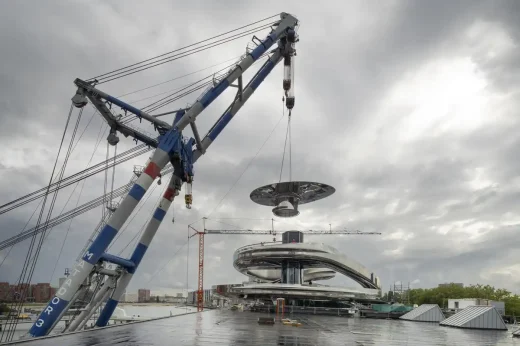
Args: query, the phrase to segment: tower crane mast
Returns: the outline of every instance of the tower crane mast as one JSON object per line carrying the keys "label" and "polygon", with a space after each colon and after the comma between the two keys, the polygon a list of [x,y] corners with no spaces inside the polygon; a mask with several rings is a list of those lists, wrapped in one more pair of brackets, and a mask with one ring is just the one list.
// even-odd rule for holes
{"label": "tower crane mast", "polygon": [[[96,309],[104,305],[95,325],[100,328],[107,324],[121,297],[137,269],[171,204],[185,182],[185,205],[190,210],[192,203],[192,186],[194,174],[194,164],[200,158],[278,63],[283,60],[287,70],[292,71],[295,53],[297,18],[287,13],[282,13],[279,20],[271,26],[271,31],[263,41],[254,36],[255,48],[246,52],[237,63],[198,98],[189,108],[176,111],[172,125],[156,117],[165,114],[151,115],[96,88],[97,79],[86,81],[77,78],[74,82],[77,88],[76,94],[72,97],[72,104],[78,108],[83,108],[90,102],[107,122],[110,127],[108,143],[115,146],[118,142],[117,132],[147,144],[155,149],[146,166],[118,207],[110,216],[105,225],[70,271],[70,274],[36,320],[28,334],[33,337],[48,335],[83,292],[87,291],[94,280],[100,282],[99,289],[82,312],[71,321],[65,331],[71,332],[82,328],[91,317]],[[138,243],[129,259],[106,253],[107,249],[148,189],[169,162],[173,168],[173,174],[153,216],[149,221]],[[201,140],[195,123],[198,116],[230,86],[238,89],[236,96],[231,104],[208,132]],[[154,139],[124,124],[119,116],[112,114],[117,106],[123,114],[131,113],[141,120],[149,121],[160,135]],[[283,86],[286,93],[286,107],[291,110],[294,105],[294,75],[290,73],[285,76]],[[254,62],[267,54],[268,59],[245,86],[242,81],[242,75]],[[183,135],[183,131],[189,124],[195,138],[188,138]],[[117,269],[108,269],[107,264],[115,264]]]}

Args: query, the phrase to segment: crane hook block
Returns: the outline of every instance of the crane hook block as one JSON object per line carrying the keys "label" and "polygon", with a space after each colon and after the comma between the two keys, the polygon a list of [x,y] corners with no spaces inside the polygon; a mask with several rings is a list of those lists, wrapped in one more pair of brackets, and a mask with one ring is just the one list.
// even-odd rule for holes
{"label": "crane hook block", "polygon": [[108,136],[107,139],[108,143],[113,146],[117,145],[119,141],[119,138],[114,130],[114,132],[111,131]]}
{"label": "crane hook block", "polygon": [[192,187],[191,178],[186,184],[185,200],[185,204],[187,209],[191,209],[192,203]]}
{"label": "crane hook block", "polygon": [[294,29],[288,29],[287,34],[287,41],[290,43],[295,43],[296,41],[296,33]]}
{"label": "crane hook block", "polygon": [[82,108],[88,104],[88,101],[82,90],[78,88],[78,89],[75,95],[71,99],[74,106],[78,108]]}

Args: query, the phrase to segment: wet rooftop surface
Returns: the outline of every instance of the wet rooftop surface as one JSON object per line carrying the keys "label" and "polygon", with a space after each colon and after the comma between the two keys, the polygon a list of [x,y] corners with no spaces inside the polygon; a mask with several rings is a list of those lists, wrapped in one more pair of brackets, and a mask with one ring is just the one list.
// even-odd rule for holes
{"label": "wet rooftop surface", "polygon": [[184,315],[147,322],[133,324],[20,343],[29,346],[61,346],[72,345],[76,346],[127,345],[196,345],[200,346],[227,345],[277,345],[281,346],[336,345],[408,345],[412,346],[431,345],[520,345],[520,339],[511,338],[511,331],[490,331],[470,330],[442,327],[435,323],[429,323],[394,320],[382,320],[321,316],[291,316],[303,323],[301,327],[286,326],[278,322],[274,325],[258,325],[257,319],[268,315],[261,313],[222,310],[214,310],[201,313]]}

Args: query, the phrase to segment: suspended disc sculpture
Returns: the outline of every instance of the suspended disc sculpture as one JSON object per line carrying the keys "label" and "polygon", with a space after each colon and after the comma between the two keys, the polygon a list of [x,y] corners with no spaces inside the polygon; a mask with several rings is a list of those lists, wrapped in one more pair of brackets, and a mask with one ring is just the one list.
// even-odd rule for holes
{"label": "suspended disc sculpture", "polygon": [[260,187],[254,190],[250,195],[251,200],[259,204],[267,206],[274,206],[272,211],[275,216],[284,218],[293,217],[299,215],[298,205],[313,202],[327,197],[333,194],[336,190],[330,185],[314,182],[300,181],[292,181],[290,182],[284,182],[276,183]]}
{"label": "suspended disc sculpture", "polygon": [[[301,204],[309,203],[332,195],[336,191],[333,187],[322,183],[303,181],[292,181],[291,128],[291,113],[295,103],[294,88],[294,64],[295,48],[294,43],[299,41],[295,32],[285,38],[289,44],[286,45],[286,51],[284,55],[284,71],[283,88],[286,96],[282,100],[288,110],[288,122],[283,154],[280,175],[280,182],[260,187],[252,191],[250,198],[256,203],[267,206],[274,206],[272,211],[275,216],[284,218],[293,217],[299,215],[298,206]],[[289,181],[285,182],[281,182],[287,142],[289,142]]]}

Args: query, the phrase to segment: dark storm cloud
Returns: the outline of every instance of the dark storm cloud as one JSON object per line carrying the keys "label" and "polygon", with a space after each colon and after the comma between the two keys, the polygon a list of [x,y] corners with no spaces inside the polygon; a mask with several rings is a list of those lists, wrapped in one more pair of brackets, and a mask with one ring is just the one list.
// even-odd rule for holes
{"label": "dark storm cloud", "polygon": [[[384,232],[383,236],[308,237],[315,241],[328,243],[375,271],[386,285],[394,281],[417,281],[426,288],[444,280],[471,283],[495,280],[495,285],[513,288],[505,275],[490,275],[502,266],[512,266],[510,251],[515,248],[514,226],[503,226],[520,221],[514,208],[520,200],[517,184],[517,103],[513,98],[519,80],[518,49],[507,49],[509,41],[518,44],[517,2],[505,1],[499,5],[481,1],[437,2],[402,1],[379,5],[360,1],[331,3],[312,8],[296,2],[282,5],[277,2],[226,5],[213,2],[159,3],[149,6],[128,2],[67,3],[47,2],[38,6],[12,2],[2,4],[2,48],[0,113],[3,153],[0,165],[0,189],[3,203],[47,184],[76,76],[90,77],[185,45],[279,11],[293,12],[301,21],[296,70],[297,104],[293,113],[293,179],[326,182],[338,189],[329,199],[301,207],[300,218],[274,222],[277,229],[332,227]],[[130,289],[142,287],[163,288],[186,287],[187,225],[209,215],[206,228],[271,228],[271,208],[253,204],[248,195],[256,187],[278,181],[286,122],[283,118],[271,138],[226,198],[222,200],[281,116],[281,71],[279,67],[264,83],[197,164],[194,191],[194,210],[185,210],[181,194],[175,203],[175,224],[170,210]],[[414,106],[391,107],[388,98],[396,84],[432,60],[469,57],[486,78],[489,92],[501,97],[500,107],[494,107],[496,122],[469,132],[423,136],[408,142],[400,141],[399,122],[414,111]],[[118,81],[100,85],[101,89],[118,96],[239,55],[247,42],[247,38],[240,42]],[[226,282],[239,282],[245,279],[231,267],[233,250],[248,243],[266,241],[266,237],[240,236],[206,237],[205,286]],[[101,215],[99,209],[74,220],[56,271],[61,274],[64,267],[70,267]],[[156,189],[110,251],[117,253],[130,243],[122,253],[128,256],[165,183]],[[68,226],[67,222],[53,230],[41,254],[36,281],[48,281]],[[83,169],[92,151],[102,120],[96,115],[76,150],[67,174]],[[3,240],[20,230],[35,205],[0,217]],[[0,280],[14,281],[26,245],[19,245],[0,270]],[[225,94],[197,120],[203,134],[232,99]],[[82,194],[82,203],[102,194],[103,175],[91,179]],[[196,238],[191,238],[189,250],[189,287],[196,286],[197,248]],[[116,187],[129,181],[133,165],[145,163],[146,154],[125,164],[117,172]],[[180,86],[193,80],[189,78],[123,98],[135,100]],[[478,167],[492,186],[472,186]],[[105,157],[103,140],[92,162],[97,163]],[[121,138],[118,153],[134,145],[129,139]],[[488,56],[491,44],[500,45],[495,59]],[[93,109],[86,108],[80,128],[86,125]],[[60,194],[59,205],[65,203],[71,189]],[[483,40],[467,36],[472,27]],[[171,106],[181,107],[196,96]],[[230,220],[226,218],[266,219],[262,220]],[[391,159],[395,149],[399,151],[398,159]]]}

